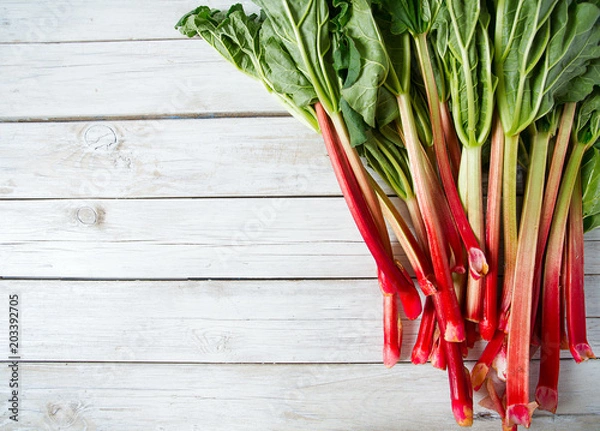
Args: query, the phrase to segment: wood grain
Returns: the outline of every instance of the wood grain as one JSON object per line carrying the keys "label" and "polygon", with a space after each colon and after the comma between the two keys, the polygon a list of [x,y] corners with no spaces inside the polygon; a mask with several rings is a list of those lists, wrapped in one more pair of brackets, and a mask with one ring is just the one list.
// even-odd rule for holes
{"label": "wood grain", "polygon": [[247,11],[259,10],[253,3],[247,0],[238,1],[224,0],[151,0],[147,1],[135,0],[124,1],[112,0],[104,0],[101,7],[90,7],[90,0],[57,0],[53,1],[13,0],[4,0],[0,6],[0,43],[16,42],[21,43],[36,43],[90,41],[166,39],[181,38],[179,32],[174,30],[174,26],[181,16],[201,4],[212,8],[225,9],[234,3],[242,3]]}
{"label": "wood grain", "polygon": [[285,113],[277,101],[268,94],[261,84],[242,74],[220,57],[202,39],[161,41],[68,43],[62,44],[0,44],[0,100],[0,121],[63,119],[138,118],[147,117],[210,116],[237,113],[237,115]]}
{"label": "wood grain", "polygon": [[[23,408],[18,426],[9,423],[7,410],[0,412],[0,424],[6,431],[71,430],[183,431],[220,430],[256,431],[268,429],[302,431],[317,429],[321,431],[412,430],[447,431],[460,429],[453,422],[445,373],[425,367],[399,366],[389,370],[380,365],[358,365],[342,364],[320,365],[187,365],[161,364],[58,364],[21,364],[20,370],[24,383],[22,395]],[[594,401],[600,368],[599,361],[578,366],[568,361],[562,361],[563,377],[560,382],[561,398],[558,416],[536,415],[531,430],[580,430],[595,429],[600,411]],[[494,415],[477,406],[474,431],[499,430],[500,420]],[[9,368],[1,367],[0,380],[7,381]],[[574,368],[584,367],[586,372],[572,373]]]}
{"label": "wood grain", "polygon": [[48,123],[0,123],[0,198],[117,198],[172,197],[316,196],[341,195],[320,135],[290,117],[282,118],[240,118]]}
{"label": "wood grain", "polygon": [[[364,280],[178,281],[37,281],[0,280],[0,290],[20,296],[22,324],[22,358],[28,361],[70,361],[197,363],[381,363],[381,296],[375,279]],[[593,346],[600,348],[600,311],[597,286],[600,281],[598,276],[586,277],[587,291],[589,339]],[[409,361],[419,322],[404,320],[402,360]],[[477,359],[484,344],[479,342],[470,355],[470,359]],[[6,316],[1,315],[0,324],[7,328]],[[570,358],[569,352],[565,351],[562,357]]]}

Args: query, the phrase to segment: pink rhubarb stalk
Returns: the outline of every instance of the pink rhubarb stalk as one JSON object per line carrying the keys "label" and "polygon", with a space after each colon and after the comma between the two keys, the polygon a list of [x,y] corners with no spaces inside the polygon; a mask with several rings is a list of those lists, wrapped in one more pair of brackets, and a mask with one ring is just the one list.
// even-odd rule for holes
{"label": "pink rhubarb stalk", "polygon": [[453,285],[446,245],[446,238],[441,224],[436,212],[436,200],[431,194],[432,187],[431,182],[436,182],[434,178],[430,178],[426,165],[430,163],[422,148],[415,128],[413,115],[409,97],[401,93],[397,98],[411,170],[413,174],[414,187],[419,205],[423,214],[434,272],[438,291],[435,295],[440,301],[439,306],[436,306],[437,317],[445,340],[452,342],[459,342],[465,340],[465,331],[461,313]]}
{"label": "pink rhubarb stalk", "polygon": [[384,328],[383,361],[385,366],[390,368],[398,362],[400,355],[402,331],[399,327],[401,321],[399,318],[396,294],[383,294],[384,306],[383,320]]}
{"label": "pink rhubarb stalk", "polygon": [[532,312],[532,326],[536,322],[542,279],[542,270],[546,247],[562,178],[564,164],[569,146],[570,137],[576,109],[576,103],[566,103],[563,108],[557,136],[552,154],[552,158],[549,172],[547,177],[541,216],[536,261],[536,270],[534,280],[534,288]]}
{"label": "pink rhubarb stalk", "polygon": [[505,333],[501,331],[497,331],[495,335],[492,339],[486,346],[480,357],[474,367],[471,373],[471,378],[474,390],[478,391],[486,378],[490,367],[501,349],[506,337]]}
{"label": "pink rhubarb stalk", "polygon": [[538,133],[533,140],[520,229],[513,277],[509,280],[512,284],[512,296],[508,338],[507,361],[508,370],[507,389],[507,420],[509,425],[519,424],[528,427],[531,421],[531,416],[529,402],[529,348],[531,332],[531,313],[536,254],[539,224],[542,202],[548,144],[548,137],[546,133]]}
{"label": "pink rhubarb stalk", "polygon": [[339,143],[337,135],[333,128],[330,120],[320,103],[316,103],[316,107],[319,123],[335,174],[349,209],[361,234],[379,269],[383,275],[381,285],[385,294],[393,294],[398,293],[402,302],[407,317],[414,319],[421,313],[421,304],[419,295],[413,283],[408,281],[388,252],[381,238],[379,231],[356,178],[347,158]]}
{"label": "pink rhubarb stalk", "polygon": [[415,37],[416,46],[426,90],[431,119],[434,147],[440,176],[452,217],[457,227],[468,254],[470,271],[474,278],[478,278],[487,273],[488,269],[486,258],[473,231],[463,208],[453,176],[450,160],[446,146],[445,136],[449,133],[444,131],[439,98],[432,65],[430,59],[426,34],[421,34]]}
{"label": "pink rhubarb stalk", "polygon": [[484,293],[482,315],[479,325],[480,334],[484,340],[490,341],[495,334],[498,324],[498,282],[500,259],[501,215],[502,173],[504,147],[504,135],[499,118],[495,117],[491,141],[490,167],[488,179],[485,242],[485,247],[489,264],[489,271],[484,280]]}
{"label": "pink rhubarb stalk", "polygon": [[584,286],[584,244],[583,229],[581,177],[578,175],[571,203],[568,225],[567,259],[564,288],[566,323],[567,336],[570,352],[577,363],[596,358],[587,339],[586,312]]}
{"label": "pink rhubarb stalk", "polygon": [[422,364],[426,363],[431,354],[433,343],[436,321],[434,303],[432,297],[428,296],[425,300],[425,304],[416,341],[411,356],[411,361],[415,364]]}
{"label": "pink rhubarb stalk", "polygon": [[561,296],[560,287],[562,267],[563,250],[567,225],[567,219],[573,193],[576,183],[582,158],[586,149],[585,145],[574,144],[560,188],[549,236],[545,260],[542,299],[543,303],[541,321],[542,328],[541,347],[540,374],[536,391],[536,399],[541,409],[556,412],[558,400],[558,382],[560,362],[560,344],[561,340],[560,327]]}

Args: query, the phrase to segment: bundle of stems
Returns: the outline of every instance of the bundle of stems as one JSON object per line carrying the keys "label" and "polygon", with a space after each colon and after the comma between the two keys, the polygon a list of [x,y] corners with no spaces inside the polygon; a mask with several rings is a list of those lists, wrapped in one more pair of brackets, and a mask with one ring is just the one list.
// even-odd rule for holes
{"label": "bundle of stems", "polygon": [[[240,70],[258,80],[297,118],[322,135],[338,183],[357,227],[377,265],[377,275],[383,298],[383,363],[390,368],[400,359],[402,343],[401,308],[408,319],[422,318],[411,359],[416,364],[430,363],[448,371],[452,411],[458,424],[468,427],[473,421],[473,388],[488,390],[483,405],[499,412],[506,430],[529,425],[535,408],[556,411],[560,348],[563,338],[578,363],[594,356],[586,335],[583,283],[583,233],[600,225],[600,151],[594,148],[600,137],[600,8],[594,1],[498,0],[492,3],[476,0],[312,0],[293,1],[254,0],[262,12],[248,15],[239,4],[224,12],[203,5],[185,15],[175,27],[189,37],[200,36]],[[540,375],[534,402],[529,399],[529,369],[533,346],[541,348]],[[463,363],[470,349],[480,338],[488,343],[470,374]],[[394,254],[388,228],[400,244],[409,267],[405,268]],[[409,220],[404,219],[396,202],[384,191],[383,181],[406,206]],[[525,175],[523,205],[517,206],[518,175]]]}

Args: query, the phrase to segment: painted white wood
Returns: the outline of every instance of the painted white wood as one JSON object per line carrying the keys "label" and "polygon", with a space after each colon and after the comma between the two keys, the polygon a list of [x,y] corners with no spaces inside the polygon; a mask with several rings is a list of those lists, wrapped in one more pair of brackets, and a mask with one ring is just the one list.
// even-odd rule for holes
{"label": "painted white wood", "polygon": [[3,0],[0,6],[0,43],[15,42],[39,43],[46,42],[127,40],[152,39],[171,39],[180,37],[179,32],[174,30],[175,25],[182,15],[200,5],[206,5],[212,8],[227,9],[232,3],[242,3],[247,11],[255,11],[259,9],[250,1],[214,0],[152,0],[148,1],[134,0],[123,1],[113,0],[104,0],[100,3],[89,0],[57,0],[53,1],[15,0]]}
{"label": "painted white wood", "polygon": [[[22,315],[21,336],[22,343],[21,356],[26,361],[79,361],[197,363],[382,363],[381,296],[376,279],[361,280],[181,281],[177,282],[103,281],[0,281],[0,291],[19,295]],[[598,292],[599,276],[587,277],[588,328],[590,344],[600,351],[600,328]],[[403,319],[402,361],[409,361],[420,321]],[[472,361],[478,358],[485,343],[478,342],[469,357]],[[0,326],[8,327],[6,315],[0,315]],[[570,353],[564,350],[563,357],[570,358]]]}
{"label": "painted white wood", "polygon": [[[181,199],[85,200],[30,200],[0,201],[0,250],[1,274],[11,277],[45,277],[175,279],[200,278],[339,278],[374,277],[375,265],[351,218],[343,199],[338,197],[317,198]],[[600,241],[586,241],[586,274],[600,274]],[[408,265],[400,248],[396,247],[396,254],[404,264]]]}
{"label": "painted white wood", "polygon": [[[22,408],[18,426],[9,422],[7,409],[0,410],[0,425],[6,431],[72,430],[183,431],[200,431],[319,430],[323,431],[410,430],[447,431],[461,429],[454,424],[450,408],[447,378],[441,371],[406,364],[389,370],[380,365],[189,365],[155,364],[22,364],[20,368],[22,379]],[[561,396],[558,417],[536,414],[531,431],[597,429],[600,410],[597,400],[597,388],[600,377],[600,361],[577,366],[568,361],[563,361],[563,377],[560,382]],[[477,406],[474,431],[488,431],[500,429],[500,421],[497,416]],[[7,382],[9,367],[1,367],[0,379]]]}
{"label": "painted white wood", "polygon": [[275,99],[270,96],[260,83],[244,75],[218,56],[210,46],[200,39],[163,41],[45,44],[0,44],[0,101],[0,121],[30,119],[124,117],[137,119],[146,116],[213,115],[227,113],[284,113],[283,109]]}
{"label": "painted white wood", "polygon": [[0,198],[99,198],[254,196],[341,195],[321,136],[291,117],[279,118],[240,118],[48,123],[0,123]]}
{"label": "painted white wood", "polygon": [[0,257],[2,275],[16,277],[148,278],[307,278],[316,277],[337,278],[372,277],[375,273],[375,266],[341,198],[252,198],[248,199],[69,200],[32,200],[0,201]]}

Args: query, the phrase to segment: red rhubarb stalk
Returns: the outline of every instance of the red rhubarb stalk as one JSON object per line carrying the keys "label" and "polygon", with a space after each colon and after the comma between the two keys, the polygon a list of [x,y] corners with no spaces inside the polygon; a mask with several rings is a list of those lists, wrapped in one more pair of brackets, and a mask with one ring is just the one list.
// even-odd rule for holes
{"label": "red rhubarb stalk", "polygon": [[556,412],[558,400],[558,384],[560,361],[560,343],[561,339],[560,328],[561,295],[560,291],[563,251],[567,225],[567,219],[572,196],[583,155],[586,149],[585,145],[574,144],[560,188],[553,221],[551,226],[545,258],[542,299],[542,313],[541,326],[542,330],[541,347],[540,374],[536,391],[536,399],[541,409]]}
{"label": "red rhubarb stalk", "polygon": [[585,299],[584,286],[584,241],[583,234],[581,178],[578,174],[571,202],[568,225],[567,259],[564,288],[566,323],[567,337],[570,351],[577,364],[595,357],[587,338]]}
{"label": "red rhubarb stalk", "polygon": [[452,217],[457,227],[468,254],[470,271],[474,278],[478,278],[487,273],[488,267],[485,256],[467,218],[453,177],[451,165],[446,146],[445,133],[443,127],[439,98],[429,52],[426,33],[416,35],[415,39],[419,62],[424,80],[430,113],[434,146],[440,176]]}
{"label": "red rhubarb stalk", "polygon": [[452,410],[457,423],[461,426],[471,426],[473,421],[473,403],[472,390],[469,372],[464,366],[460,347],[459,343],[451,343],[441,340],[444,351],[446,355],[448,375],[450,386],[450,390]]}
{"label": "red rhubarb stalk", "polygon": [[485,380],[492,363],[500,351],[505,340],[506,334],[501,331],[497,331],[495,335],[492,339],[486,346],[480,357],[474,367],[471,373],[471,378],[474,390],[478,391]]}
{"label": "red rhubarb stalk", "polygon": [[557,137],[554,146],[550,168],[546,182],[539,233],[534,282],[534,288],[532,312],[532,325],[535,325],[537,314],[540,294],[544,256],[555,208],[563,173],[563,169],[569,144],[572,127],[576,109],[576,103],[566,103],[563,108],[558,129]]}
{"label": "red rhubarb stalk", "polygon": [[549,134],[541,132],[536,134],[532,142],[531,157],[524,199],[524,203],[513,277],[511,277],[512,291],[511,311],[509,325],[507,357],[508,374],[507,387],[507,419],[509,425],[519,424],[528,427],[531,421],[529,402],[529,347],[531,331],[531,312],[536,253],[540,215],[541,212]]}
{"label": "red rhubarb stalk", "polygon": [[484,295],[481,321],[479,323],[480,334],[484,340],[490,341],[495,334],[498,324],[498,282],[500,258],[500,237],[502,182],[502,172],[504,148],[504,135],[499,118],[494,119],[491,141],[490,167],[488,179],[485,241],[485,245],[489,266],[489,271],[484,280]]}
{"label": "red rhubarb stalk", "polygon": [[438,325],[437,329],[434,331],[434,335],[431,353],[430,358],[431,363],[434,368],[441,370],[446,370],[447,364],[445,353],[443,349],[443,337],[440,330]]}
{"label": "red rhubarb stalk", "polygon": [[391,200],[371,177],[371,183],[380,201],[383,212],[406,255],[416,276],[418,282],[422,290],[425,295],[431,295],[437,291],[434,284],[435,279],[429,258],[425,255],[420,245],[401,215]]}
{"label": "red rhubarb stalk", "polygon": [[398,311],[396,294],[384,294],[383,297],[384,304],[383,311],[384,336],[383,351],[383,361],[385,366],[390,368],[396,364],[400,358],[401,338],[402,333],[398,326],[400,321]]}
{"label": "red rhubarb stalk", "polygon": [[458,179],[458,173],[460,165],[461,155],[461,147],[453,125],[447,101],[440,104],[440,111],[443,130],[444,129],[447,148],[451,162],[451,169],[455,183]]}
{"label": "red rhubarb stalk", "polygon": [[433,343],[436,322],[433,298],[429,296],[425,299],[424,309],[422,315],[416,342],[412,351],[411,358],[412,363],[417,364],[422,364],[426,363],[431,354]]}
{"label": "red rhubarb stalk", "polygon": [[380,271],[385,275],[386,283],[382,283],[382,288],[386,294],[393,294],[399,292],[407,292],[413,300],[403,304],[408,318],[417,318],[421,311],[421,305],[419,296],[413,283],[409,283],[394,262],[383,243],[376,224],[374,220],[354,174],[346,157],[338,142],[337,136],[326,113],[318,102],[316,106],[319,123],[335,174],[350,211],[367,246],[374,258]]}
{"label": "red rhubarb stalk", "polygon": [[504,150],[502,180],[502,206],[503,228],[504,262],[504,283],[498,325],[501,330],[507,332],[510,315],[510,311],[511,301],[513,297],[513,281],[514,267],[516,263],[517,247],[518,243],[517,208],[516,202],[517,196],[517,174],[519,139],[519,135],[507,136],[505,133],[504,140]]}
{"label": "red rhubarb stalk", "polygon": [[440,307],[436,307],[437,317],[443,333],[444,339],[451,342],[459,342],[465,340],[465,331],[461,313],[453,285],[446,245],[441,223],[435,211],[435,200],[431,194],[431,180],[427,175],[424,166],[429,162],[419,142],[409,97],[401,93],[397,98],[409,159],[410,168],[413,175],[414,186],[418,202],[423,214],[423,219],[425,223],[430,251],[438,292],[435,296],[440,300]]}

